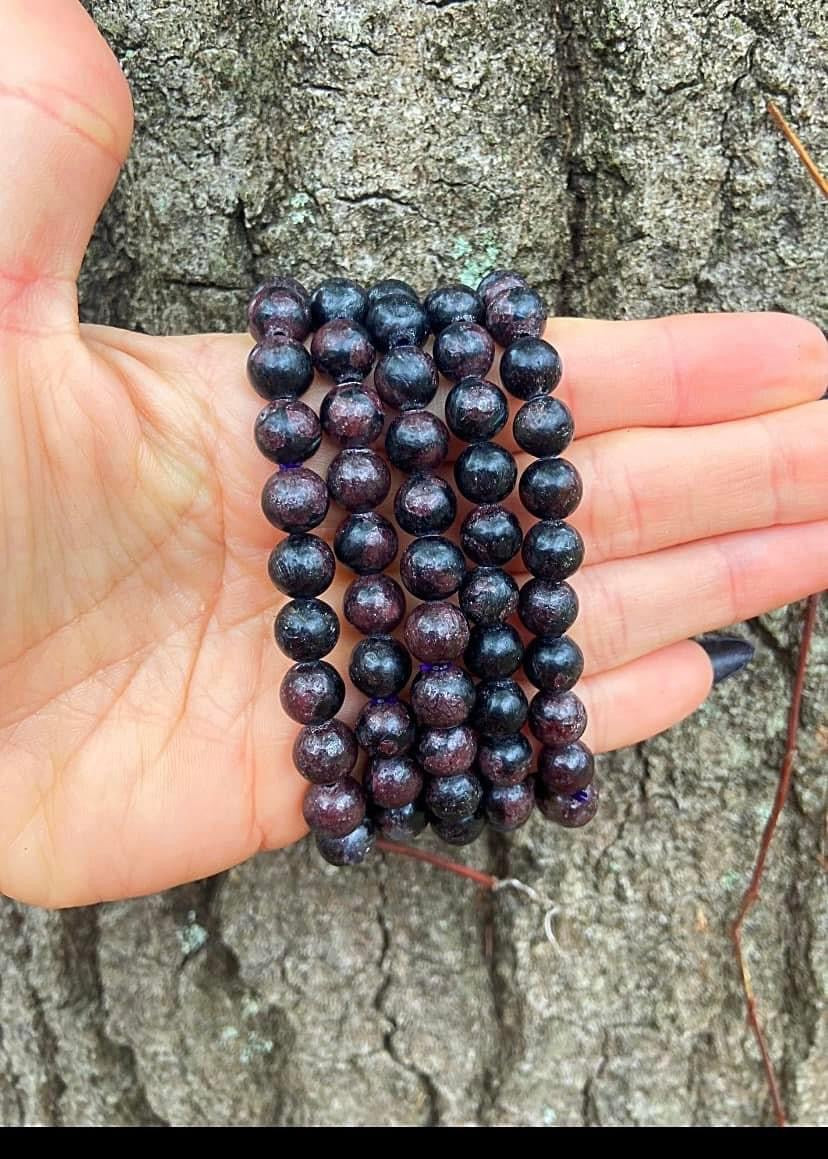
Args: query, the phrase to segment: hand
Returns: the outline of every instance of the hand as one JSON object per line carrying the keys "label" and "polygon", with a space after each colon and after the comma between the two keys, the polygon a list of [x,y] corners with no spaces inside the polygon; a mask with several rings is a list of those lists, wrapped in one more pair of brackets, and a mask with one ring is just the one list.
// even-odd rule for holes
{"label": "hand", "polygon": [[[90,232],[128,151],[132,109],[126,82],[91,22],[75,0],[0,0],[0,619],[0,889],[33,904],[71,905],[147,892],[206,875],[302,836],[302,783],[289,758],[296,727],[279,712],[278,686],[286,664],[271,640],[278,595],[266,579],[265,560],[275,536],[259,510],[260,488],[270,469],[252,444],[252,424],[259,405],[243,376],[248,339],[241,336],[154,338],[77,323],[75,280]],[[603,751],[642,740],[678,721],[704,701],[712,681],[709,658],[689,637],[799,598],[828,584],[828,404],[818,401],[828,381],[828,347],[818,329],[792,316],[690,316],[629,324],[553,319],[547,335],[562,352],[566,372],[560,393],[574,411],[579,437],[570,456],[583,474],[586,498],[574,521],[586,539],[588,564],[575,580],[583,610],[575,630],[588,664],[582,694],[590,713],[589,743]],[[343,670],[353,637],[345,630],[332,661]],[[340,607],[345,575],[325,598]],[[333,510],[320,533],[330,536],[341,513]]]}

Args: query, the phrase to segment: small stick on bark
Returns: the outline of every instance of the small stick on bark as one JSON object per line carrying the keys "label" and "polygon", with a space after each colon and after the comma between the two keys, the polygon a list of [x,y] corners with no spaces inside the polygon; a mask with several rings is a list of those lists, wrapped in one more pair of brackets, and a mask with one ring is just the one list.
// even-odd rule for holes
{"label": "small stick on bark", "polygon": [[388,841],[384,839],[377,839],[376,848],[382,852],[410,858],[430,864],[440,869],[471,880],[486,889],[491,890],[496,887],[500,879],[492,875],[428,850]]}
{"label": "small stick on bark", "polygon": [[824,196],[828,197],[828,179],[823,175],[805,147],[778,107],[773,101],[769,101],[767,105],[768,111],[780,130],[796,152],[812,179]]}

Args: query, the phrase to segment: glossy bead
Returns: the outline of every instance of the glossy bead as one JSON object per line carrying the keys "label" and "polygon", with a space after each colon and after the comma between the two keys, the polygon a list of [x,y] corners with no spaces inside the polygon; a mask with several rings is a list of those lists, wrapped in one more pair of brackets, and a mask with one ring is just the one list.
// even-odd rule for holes
{"label": "glossy bead", "polygon": [[469,629],[467,621],[460,609],[451,603],[438,601],[419,604],[409,615],[404,632],[405,643],[412,655],[421,661],[431,664],[449,661],[462,654],[469,641]]}
{"label": "glossy bead", "polygon": [[386,352],[397,347],[421,346],[429,332],[428,318],[422,305],[404,293],[386,295],[370,307],[366,316],[366,326],[374,345],[379,351]]}
{"label": "glossy bead", "polygon": [[541,521],[531,527],[524,538],[522,556],[526,569],[538,578],[559,582],[573,574],[582,564],[584,556],[584,543],[579,533],[569,524],[558,521]]}
{"label": "glossy bead", "polygon": [[517,272],[503,269],[497,269],[486,275],[478,284],[477,292],[486,308],[493,298],[506,291],[515,288],[525,288],[527,284],[525,278]]}
{"label": "glossy bead", "polygon": [[532,514],[541,519],[561,520],[570,515],[580,503],[583,492],[582,482],[579,474],[572,464],[561,458],[543,458],[529,464],[522,474],[519,483],[519,496],[524,507]]}
{"label": "glossy bead", "polygon": [[315,842],[318,852],[327,862],[338,867],[360,865],[370,853],[373,848],[375,840],[374,822],[367,818],[356,829],[342,837],[335,837],[325,834],[315,834]]}
{"label": "glossy bead", "polygon": [[367,332],[359,323],[346,319],[337,318],[326,323],[315,331],[311,344],[311,356],[315,369],[338,383],[362,381],[369,373],[374,363],[375,351]]}
{"label": "glossy bead", "polygon": [[318,328],[335,319],[346,319],[360,324],[364,321],[367,309],[368,297],[364,287],[352,279],[337,277],[332,277],[324,280],[316,287],[310,299],[310,309],[313,328]]}
{"label": "glossy bead", "polygon": [[456,775],[436,777],[428,781],[423,798],[429,812],[440,820],[454,820],[467,817],[474,814],[481,802],[483,794],[483,787],[478,777],[472,773],[463,772]]}
{"label": "glossy bead", "polygon": [[484,319],[484,304],[475,290],[461,283],[454,283],[446,286],[439,287],[429,293],[425,299],[424,305],[432,332],[437,336],[449,325],[458,321],[466,321],[482,323]]}
{"label": "glossy bead", "polygon": [[477,685],[475,706],[470,717],[470,722],[481,736],[494,737],[517,733],[526,721],[528,710],[528,701],[519,684],[512,679],[484,680]]}
{"label": "glossy bead", "polygon": [[524,825],[531,815],[535,804],[534,779],[530,777],[515,784],[486,787],[483,799],[483,808],[486,819],[490,827],[497,832],[511,832]]}
{"label": "glossy bead", "polygon": [[481,808],[471,816],[448,820],[432,818],[432,831],[445,843],[455,846],[464,846],[472,843],[478,838],[485,828],[485,819]]}
{"label": "glossy bead", "polygon": [[387,404],[401,411],[423,408],[429,404],[435,396],[438,385],[437,369],[431,356],[416,346],[399,346],[385,354],[378,362],[374,374],[374,386],[381,399]]}
{"label": "glossy bead", "polygon": [[300,343],[306,338],[311,326],[307,292],[301,284],[290,278],[272,280],[259,287],[251,298],[248,308],[248,327],[252,336],[259,342],[273,334],[284,334]]}
{"label": "glossy bead", "polygon": [[509,412],[508,402],[503,392],[494,384],[478,377],[468,377],[455,384],[449,392],[445,404],[445,414],[448,427],[459,438],[467,442],[473,442],[491,439],[505,426]]}
{"label": "glossy bead", "polygon": [[546,394],[554,390],[561,380],[562,364],[557,350],[550,344],[539,338],[531,337],[522,337],[508,345],[500,360],[500,378],[505,388],[515,397],[525,400],[539,394]]}
{"label": "glossy bead", "polygon": [[317,660],[328,654],[338,642],[340,628],[338,618],[333,609],[325,602],[314,598],[290,600],[280,611],[275,619],[274,630],[276,642],[282,652],[295,661]]}
{"label": "glossy bead", "polygon": [[536,804],[545,818],[567,828],[577,828],[585,825],[596,816],[599,800],[598,789],[594,783],[572,794],[567,794],[550,792],[540,781],[536,786]]}
{"label": "glossy bead", "polygon": [[486,329],[474,322],[459,321],[448,325],[435,340],[434,349],[434,358],[440,372],[454,382],[470,376],[485,378],[493,363],[495,350],[494,342]]}
{"label": "glossy bead", "polygon": [[416,739],[416,730],[413,717],[407,705],[397,699],[385,702],[367,702],[362,709],[356,721],[355,730],[356,739],[360,747],[373,757],[399,757],[410,749]]}
{"label": "glossy bead", "polygon": [[336,715],[344,703],[345,689],[344,683],[334,668],[324,660],[296,663],[287,672],[283,678],[280,690],[280,702],[283,710],[292,720],[305,725],[323,723]]}
{"label": "glossy bead", "polygon": [[[457,775],[470,768],[475,759],[477,747],[477,739],[473,730],[464,724],[442,729],[427,729],[421,733],[417,748],[417,758],[423,771],[432,777],[439,778]],[[474,811],[475,805],[469,812]]]}
{"label": "glossy bead", "polygon": [[424,808],[417,801],[405,805],[389,809],[377,808],[373,810],[373,818],[379,834],[388,841],[406,842],[416,839],[426,827],[428,822]]}
{"label": "glossy bead", "polygon": [[524,450],[537,457],[552,456],[560,454],[571,442],[574,432],[574,423],[571,413],[564,403],[558,399],[547,395],[539,395],[529,400],[518,410],[513,421],[513,434],[516,442]]}
{"label": "glossy bead", "polygon": [[369,799],[375,804],[383,808],[394,808],[411,803],[419,796],[423,786],[423,775],[418,765],[412,758],[404,756],[379,757],[370,762],[365,774],[364,787]]}
{"label": "glossy bead", "polygon": [[431,728],[448,728],[466,722],[475,704],[475,685],[466,672],[456,665],[448,664],[422,671],[415,678],[410,691],[410,705],[420,725]]}
{"label": "glossy bead", "polygon": [[544,748],[541,752],[538,766],[539,778],[551,792],[572,794],[590,784],[594,777],[594,756],[586,746],[578,741],[559,748]]}
{"label": "glossy bead", "polygon": [[527,287],[515,287],[497,294],[489,300],[486,311],[486,326],[496,342],[505,347],[525,336],[537,338],[542,334],[547,320],[547,309],[540,295],[535,291]]}
{"label": "glossy bead", "polygon": [[529,727],[534,736],[546,746],[554,747],[568,745],[578,740],[585,731],[587,723],[587,714],[584,705],[573,692],[555,693],[548,691],[540,691],[533,697],[529,710]]}
{"label": "glossy bead", "polygon": [[335,575],[336,563],[333,552],[328,544],[315,535],[305,534],[295,534],[284,539],[271,551],[268,561],[268,571],[271,581],[278,590],[291,597],[314,597],[323,593],[331,584]]}
{"label": "glossy bead", "polygon": [[464,658],[466,667],[475,675],[483,679],[499,679],[510,676],[520,665],[523,658],[523,646],[520,636],[514,628],[507,624],[500,623],[490,626],[475,626],[470,635]]}
{"label": "glossy bead", "polygon": [[373,574],[383,571],[395,558],[398,548],[398,539],[393,527],[383,516],[373,512],[349,515],[337,529],[334,538],[334,552],[340,561],[359,575]]}
{"label": "glossy bead", "polygon": [[352,831],[361,823],[365,815],[365,800],[362,788],[356,780],[347,776],[334,784],[313,784],[306,793],[303,804],[303,815],[306,822],[313,831],[333,836],[343,836]]}
{"label": "glossy bead", "polygon": [[579,609],[579,601],[575,592],[569,584],[533,578],[525,583],[521,589],[518,604],[518,613],[522,623],[530,633],[540,636],[563,635],[576,620]]}
{"label": "glossy bead", "polygon": [[394,696],[399,693],[408,681],[411,673],[411,659],[403,645],[388,635],[373,635],[358,642],[353,649],[349,665],[349,674],[352,684],[367,696],[380,699]]}
{"label": "glossy bead", "polygon": [[456,516],[457,504],[453,489],[442,477],[431,473],[416,473],[405,480],[397,491],[394,502],[394,514],[399,527],[409,534],[419,536],[444,532],[450,527]]}
{"label": "glossy bead", "polygon": [[464,551],[474,562],[481,565],[502,566],[516,556],[520,550],[523,537],[519,521],[513,513],[498,505],[483,505],[472,510],[464,519],[460,529],[460,540]]}
{"label": "glossy bead", "polygon": [[377,507],[384,501],[390,489],[391,475],[386,461],[372,450],[364,448],[348,448],[339,452],[329,466],[327,474],[327,486],[332,499],[353,513],[365,513]]}
{"label": "glossy bead", "polygon": [[282,335],[272,335],[251,349],[247,361],[247,377],[255,391],[262,397],[269,400],[296,398],[305,393],[313,380],[313,365],[309,354],[301,343]]}
{"label": "glossy bead", "polygon": [[278,400],[271,403],[262,410],[257,417],[254,429],[255,441],[262,454],[269,459],[280,464],[299,464],[312,456],[320,446],[322,434],[320,421],[314,412],[299,400]]}
{"label": "glossy bead", "polygon": [[482,737],[478,743],[477,764],[479,771],[491,784],[499,786],[510,786],[523,781],[531,772],[533,761],[533,749],[527,738],[520,732],[504,735]]}
{"label": "glossy bead", "polygon": [[479,442],[471,445],[464,450],[455,462],[454,475],[458,488],[463,496],[472,502],[482,504],[496,503],[508,496],[513,489],[517,476],[517,465],[512,455],[500,445],[490,442]]}
{"label": "glossy bead", "polygon": [[480,625],[494,625],[509,619],[517,609],[519,597],[518,583],[508,574],[498,567],[485,566],[475,568],[467,572],[460,590],[459,601],[461,609],[470,622]]}
{"label": "glossy bead", "polygon": [[322,724],[307,726],[301,729],[293,745],[293,762],[300,774],[313,783],[324,784],[339,780],[351,773],[356,763],[358,752],[357,741],[351,729],[341,720],[333,719]]}
{"label": "glossy bead", "polygon": [[408,473],[435,469],[444,461],[449,448],[449,433],[444,423],[436,415],[424,410],[411,410],[397,417],[388,427],[385,442],[386,452],[391,463],[401,471]]}
{"label": "glossy bead", "polygon": [[406,281],[394,278],[388,278],[377,281],[368,289],[368,305],[369,309],[385,298],[402,294],[415,302],[419,303],[420,299],[416,289]]}
{"label": "glossy bead", "polygon": [[324,432],[334,441],[344,448],[357,448],[370,446],[381,434],[385,419],[381,403],[374,389],[356,384],[348,384],[333,389],[324,397],[320,409],[320,418]]}
{"label": "glossy bead", "polygon": [[363,635],[390,633],[403,621],[406,608],[405,596],[399,584],[389,576],[381,574],[371,574],[356,577],[346,590],[343,601],[344,617]]}
{"label": "glossy bead", "polygon": [[466,570],[463,555],[458,547],[442,536],[427,536],[412,541],[404,551],[400,561],[400,571],[402,582],[410,593],[421,600],[445,599],[455,593],[459,588]]}
{"label": "glossy bead", "polygon": [[287,533],[306,532],[320,524],[327,514],[329,499],[326,483],[314,472],[306,467],[277,472],[268,479],[263,489],[261,500],[262,511],[269,522]]}
{"label": "glossy bead", "polygon": [[531,641],[526,649],[523,662],[527,679],[537,688],[557,692],[563,692],[572,689],[583,673],[584,659],[582,651],[569,636],[538,637]]}

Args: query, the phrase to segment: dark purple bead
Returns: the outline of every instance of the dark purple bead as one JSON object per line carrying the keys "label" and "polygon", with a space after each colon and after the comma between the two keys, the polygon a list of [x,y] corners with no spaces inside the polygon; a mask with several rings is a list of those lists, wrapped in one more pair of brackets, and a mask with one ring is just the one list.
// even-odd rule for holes
{"label": "dark purple bead", "polygon": [[295,661],[317,660],[328,654],[338,642],[340,628],[338,618],[333,609],[326,602],[313,598],[293,599],[281,609],[276,618],[274,628],[276,642],[282,652]]}
{"label": "dark purple bead", "polygon": [[484,793],[483,804],[484,813],[490,827],[497,832],[511,832],[524,825],[531,815],[535,801],[533,777],[529,777],[513,785],[501,785],[488,787]]}
{"label": "dark purple bead", "polygon": [[431,473],[416,473],[403,482],[396,494],[394,502],[395,517],[401,529],[410,534],[418,536],[441,533],[447,530],[455,519],[457,506],[456,499],[452,488],[442,477]]}
{"label": "dark purple bead", "polygon": [[571,794],[586,787],[592,782],[594,775],[594,757],[590,750],[581,742],[575,742],[562,747],[542,749],[538,763],[539,778],[550,792]]}
{"label": "dark purple bead", "polygon": [[449,448],[449,433],[444,423],[436,415],[424,410],[411,410],[397,417],[388,427],[385,442],[386,452],[391,463],[401,471],[408,473],[435,469],[444,461]]}
{"label": "dark purple bead", "polygon": [[440,820],[454,820],[468,817],[474,814],[481,803],[483,792],[482,784],[477,776],[468,772],[462,772],[456,775],[435,777],[428,782],[425,790],[424,799],[428,811]]}
{"label": "dark purple bead", "polygon": [[382,516],[374,512],[349,515],[340,525],[334,536],[334,551],[339,560],[359,575],[371,574],[383,571],[395,558],[398,548],[398,539],[393,526]]}
{"label": "dark purple bead", "polygon": [[474,322],[459,321],[448,325],[437,338],[434,345],[434,358],[440,372],[454,382],[470,376],[485,378],[494,360],[495,346],[491,336],[486,329]]}
{"label": "dark purple bead", "polygon": [[411,706],[421,726],[432,728],[448,728],[465,722],[475,704],[475,686],[468,674],[454,664],[439,666],[431,670],[422,671],[415,679],[410,690]]}
{"label": "dark purple bead", "polygon": [[499,623],[489,626],[477,626],[471,631],[464,658],[467,669],[482,679],[501,679],[509,676],[517,670],[523,658],[523,647],[520,636],[514,628],[507,624]]}
{"label": "dark purple bead", "polygon": [[345,319],[361,324],[364,320],[367,309],[367,293],[363,286],[350,278],[332,277],[324,280],[315,288],[310,300],[310,308],[313,327],[318,328],[335,319]]}
{"label": "dark purple bead", "polygon": [[310,356],[301,343],[282,335],[271,335],[250,350],[247,362],[247,375],[252,386],[261,397],[270,400],[295,398],[305,393],[313,380],[313,367]]}
{"label": "dark purple bead", "polygon": [[585,825],[596,816],[599,800],[598,788],[593,783],[571,795],[551,792],[540,782],[536,785],[536,801],[539,809],[545,818],[567,828],[577,828]]}
{"label": "dark purple bead", "polygon": [[268,479],[263,489],[261,503],[264,515],[275,526],[289,533],[297,533],[309,531],[323,521],[328,510],[329,500],[326,484],[320,476],[308,468],[299,468],[295,470],[277,472]]}
{"label": "dark purple bead", "polygon": [[[417,758],[424,772],[432,777],[439,778],[455,776],[470,768],[476,758],[477,740],[474,731],[464,724],[444,729],[427,729],[421,733],[417,749]],[[474,812],[475,805],[466,812]]]}
{"label": "dark purple bead", "polygon": [[397,582],[389,576],[380,574],[371,574],[357,577],[349,586],[344,594],[343,607],[345,618],[363,635],[390,633],[402,622],[406,608],[405,595]]}
{"label": "dark purple bead", "polygon": [[514,271],[500,269],[490,272],[478,283],[477,292],[486,308],[493,298],[506,291],[515,288],[525,288],[528,284],[523,276]]}
{"label": "dark purple bead", "polygon": [[509,406],[505,395],[495,384],[477,377],[469,377],[461,380],[449,391],[445,404],[445,416],[448,427],[457,437],[467,442],[491,439],[504,427],[509,415]]}
{"label": "dark purple bead", "polygon": [[533,749],[527,738],[520,731],[511,734],[482,737],[478,744],[477,765],[480,773],[493,785],[502,786],[514,785],[524,780],[531,772],[533,760]]}
{"label": "dark purple bead", "polygon": [[408,751],[416,739],[416,729],[412,715],[407,705],[397,700],[389,701],[370,701],[365,704],[357,719],[355,728],[356,738],[359,744],[371,757],[398,757]]}
{"label": "dark purple bead", "polygon": [[537,457],[552,456],[560,454],[571,442],[574,432],[574,422],[571,413],[565,404],[558,399],[547,395],[539,395],[529,400],[518,410],[513,421],[513,434],[516,442],[524,450]]}
{"label": "dark purple bead", "polygon": [[475,290],[461,283],[454,283],[446,286],[439,287],[429,293],[425,299],[424,304],[431,329],[435,335],[439,335],[448,325],[458,321],[466,321],[482,323],[484,319],[484,304]]}
{"label": "dark purple bead", "polygon": [[293,761],[296,768],[307,780],[318,784],[331,783],[341,779],[351,773],[356,763],[358,752],[357,742],[351,729],[339,719],[332,719],[322,724],[303,727],[293,745]]}
{"label": "dark purple bead", "polygon": [[578,740],[585,731],[587,723],[587,715],[585,707],[578,697],[570,691],[559,693],[540,691],[533,697],[529,711],[529,724],[531,732],[542,744],[552,747],[568,745]]}
{"label": "dark purple bead", "polygon": [[408,804],[416,800],[423,788],[423,776],[418,764],[411,758],[406,756],[379,757],[370,762],[365,774],[364,788],[370,802],[382,808],[394,808]]}
{"label": "dark purple bead", "polygon": [[332,390],[324,397],[320,409],[320,417],[323,428],[327,436],[344,448],[357,448],[370,446],[381,434],[385,418],[381,402],[373,388],[356,384],[346,384]]}
{"label": "dark purple bead", "polygon": [[584,658],[580,648],[569,636],[558,636],[537,637],[528,644],[524,657],[524,671],[528,680],[537,688],[557,692],[567,691],[573,688],[583,673]]}
{"label": "dark purple bead", "polygon": [[480,735],[497,737],[519,732],[526,720],[528,711],[528,702],[519,684],[513,679],[483,680],[477,685],[475,706],[470,719],[471,723]]}
{"label": "dark purple bead", "polygon": [[539,579],[531,579],[524,584],[520,592],[518,610],[521,621],[528,631],[535,635],[562,635],[576,620],[579,609],[578,597],[570,585]]}
{"label": "dark purple bead", "polygon": [[411,659],[403,645],[388,635],[374,635],[358,642],[353,649],[349,665],[349,674],[353,685],[367,696],[380,699],[397,695],[407,683],[411,673]]}
{"label": "dark purple bead", "polygon": [[507,563],[519,553],[523,536],[519,521],[513,513],[498,505],[485,505],[473,509],[464,519],[460,529],[460,541],[465,552],[476,564],[499,566]]}
{"label": "dark purple bead", "polygon": [[332,499],[353,513],[364,513],[372,510],[382,503],[390,491],[391,478],[390,471],[384,459],[372,450],[364,448],[348,448],[339,452],[328,467],[327,484]]}
{"label": "dark purple bead", "polygon": [[485,828],[485,819],[481,808],[471,816],[448,820],[441,820],[436,818],[432,819],[432,830],[442,841],[454,846],[464,846],[472,843],[478,838]]}
{"label": "dark purple bead", "polygon": [[554,347],[540,338],[532,337],[521,337],[509,345],[502,355],[500,363],[500,377],[505,388],[515,397],[525,400],[539,394],[547,394],[556,388],[560,381],[562,373],[562,366],[559,354]]}
{"label": "dark purple bead", "polygon": [[538,578],[559,582],[573,574],[582,564],[584,557],[584,543],[576,529],[568,524],[560,521],[541,521],[531,527],[524,538],[522,556],[526,569]]}
{"label": "dark purple bead", "polygon": [[422,305],[403,292],[382,297],[370,307],[366,316],[366,327],[376,348],[383,352],[402,346],[421,346],[429,332],[428,318]]}
{"label": "dark purple bead", "polygon": [[457,486],[462,495],[470,501],[479,504],[492,504],[506,498],[513,490],[517,477],[517,466],[515,460],[508,450],[498,444],[490,442],[478,442],[467,447],[458,457],[454,466],[454,475]]}
{"label": "dark purple bead", "polygon": [[248,306],[248,327],[252,336],[259,342],[271,334],[282,333],[301,343],[310,331],[310,318],[307,292],[301,284],[289,278],[267,281],[255,291]]}
{"label": "dark purple bead", "polygon": [[338,383],[362,381],[369,373],[374,363],[375,351],[367,332],[359,323],[346,319],[335,319],[326,323],[315,331],[311,344],[311,357],[315,368]]}
{"label": "dark purple bead", "polygon": [[300,400],[277,400],[264,407],[257,417],[254,430],[255,441],[262,454],[269,459],[280,464],[298,464],[311,457],[319,447],[322,435],[320,422],[316,414]]}
{"label": "dark purple bead", "polygon": [[581,501],[583,490],[581,478],[574,466],[566,460],[558,458],[542,458],[528,465],[520,477],[519,496],[525,508],[538,518],[558,520],[566,518],[575,510]]}
{"label": "dark purple bead", "polygon": [[388,278],[377,281],[368,289],[368,305],[369,309],[385,298],[402,294],[418,304],[420,299],[416,289],[406,281],[394,278]]}
{"label": "dark purple bead", "polygon": [[403,806],[388,809],[378,808],[373,811],[373,818],[380,836],[389,841],[404,842],[416,839],[427,826],[427,818],[423,807],[416,801]]}
{"label": "dark purple bead", "polygon": [[416,346],[400,346],[385,354],[377,363],[373,380],[376,391],[385,403],[399,410],[419,409],[428,405],[435,396],[438,385],[438,377],[433,358]]}
{"label": "dark purple bead", "polygon": [[527,336],[537,338],[543,333],[547,318],[547,309],[540,295],[535,291],[527,287],[516,287],[499,293],[488,301],[486,313],[486,325],[493,338],[502,346],[508,346],[520,338]]}
{"label": "dark purple bead", "polygon": [[422,662],[437,663],[453,660],[463,652],[469,640],[469,628],[465,617],[458,607],[450,603],[438,601],[419,604],[409,615],[404,632],[405,643],[412,655]]}
{"label": "dark purple bead", "polygon": [[336,565],[334,554],[329,545],[315,535],[305,534],[295,534],[281,541],[271,552],[268,561],[268,572],[271,580],[278,590],[291,597],[314,597],[323,593],[333,581]]}
{"label": "dark purple bead", "polygon": [[324,660],[296,663],[284,675],[280,690],[280,701],[283,711],[293,720],[304,725],[324,723],[336,715],[344,703],[345,689],[344,683],[334,668]]}
{"label": "dark purple bead", "polygon": [[474,624],[493,625],[503,622],[511,617],[517,609],[519,596],[518,584],[509,574],[496,567],[477,567],[467,573],[460,590],[459,600],[460,606],[466,617]]}
{"label": "dark purple bead", "polygon": [[465,562],[461,551],[453,543],[441,536],[427,536],[415,540],[404,550],[400,563],[400,571],[402,582],[410,593],[420,600],[446,599],[458,590],[465,574]]}
{"label": "dark purple bead", "polygon": [[347,777],[333,784],[314,784],[307,790],[303,804],[303,816],[311,830],[337,837],[342,836],[354,830],[362,821],[365,815],[365,799],[361,785],[351,777]]}
{"label": "dark purple bead", "polygon": [[334,837],[324,834],[316,834],[315,839],[316,847],[321,856],[329,863],[339,867],[350,866],[361,864],[373,848],[375,839],[374,825],[372,821],[366,818],[356,829],[342,837]]}

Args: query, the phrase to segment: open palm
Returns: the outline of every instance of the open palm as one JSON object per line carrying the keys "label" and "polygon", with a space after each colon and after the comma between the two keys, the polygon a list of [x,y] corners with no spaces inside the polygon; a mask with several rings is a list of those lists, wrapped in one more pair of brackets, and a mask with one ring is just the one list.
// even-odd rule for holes
{"label": "open palm", "polygon": [[[67,905],[146,892],[210,873],[302,835],[302,783],[290,764],[294,725],[280,712],[277,690],[286,662],[272,645],[271,622],[278,600],[263,567],[274,535],[259,511],[259,493],[268,469],[251,442],[257,401],[243,383],[247,338],[221,335],[159,339],[78,324],[75,281],[89,235],[129,147],[130,96],[117,64],[76,0],[0,0],[0,493],[0,890],[33,903]],[[575,520],[586,540],[588,565],[576,580],[583,612],[574,632],[586,655],[589,742],[600,751],[644,739],[694,710],[710,690],[710,661],[689,636],[796,599],[828,583],[828,406],[818,400],[828,380],[828,348],[816,327],[790,316],[756,315],[613,323],[554,319],[547,335],[561,351],[567,373],[560,392],[573,409],[580,437],[569,455],[583,473],[586,499]],[[342,669],[353,640],[345,630],[331,661]],[[342,577],[326,597],[336,607],[347,579]],[[331,535],[338,516],[333,510],[319,533]]]}

